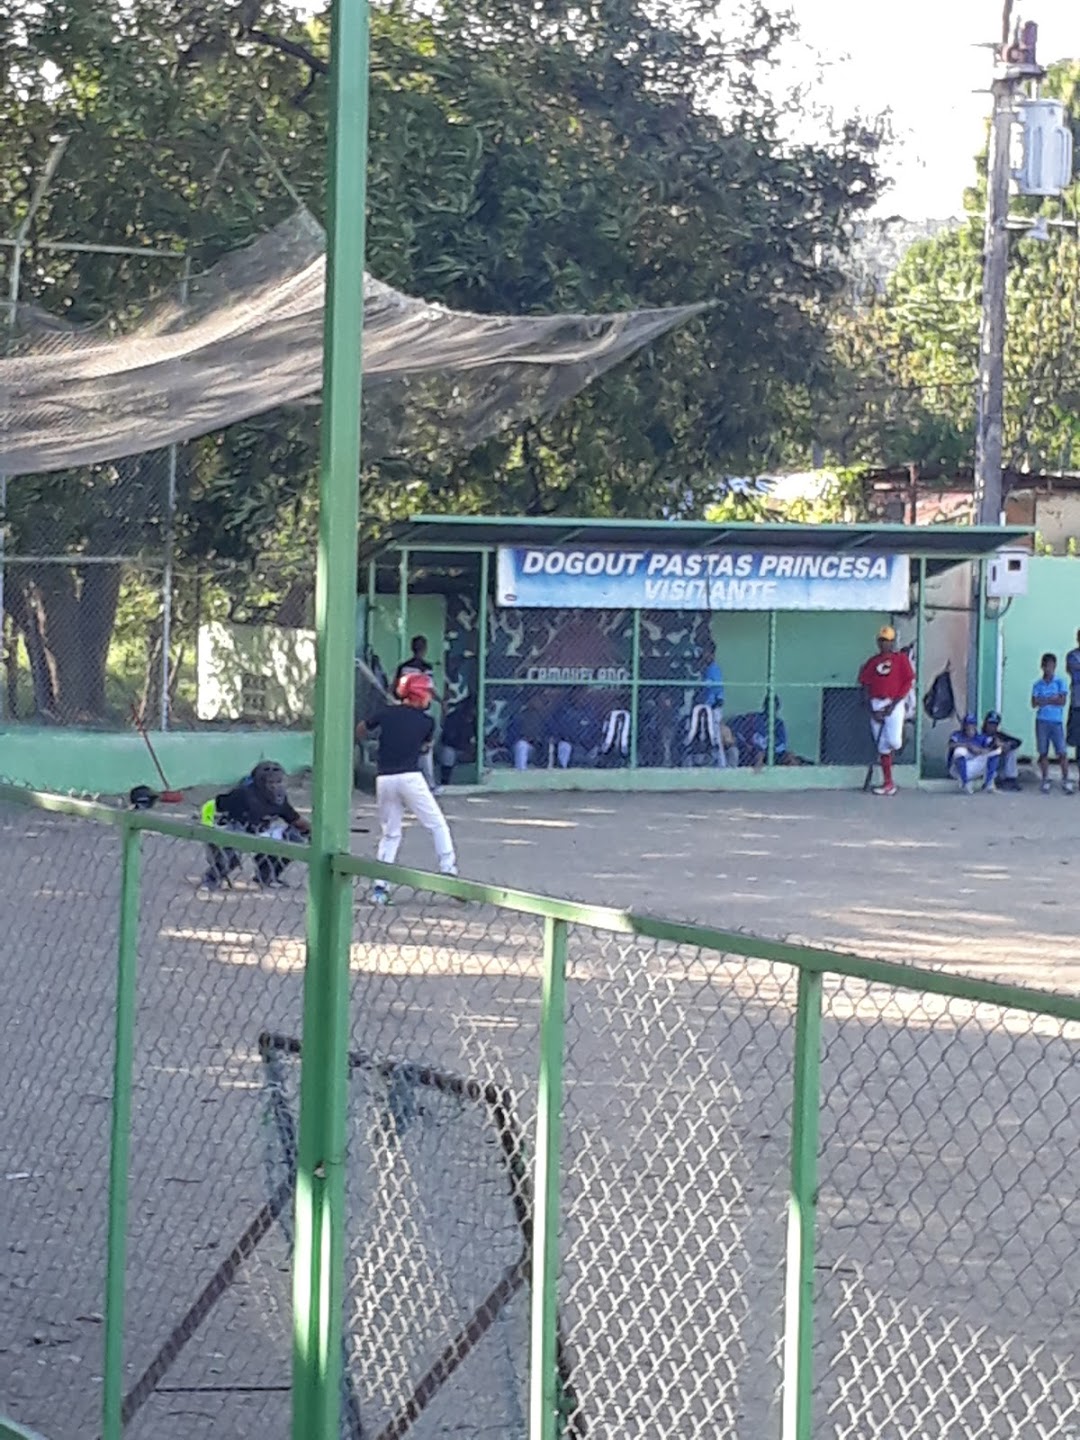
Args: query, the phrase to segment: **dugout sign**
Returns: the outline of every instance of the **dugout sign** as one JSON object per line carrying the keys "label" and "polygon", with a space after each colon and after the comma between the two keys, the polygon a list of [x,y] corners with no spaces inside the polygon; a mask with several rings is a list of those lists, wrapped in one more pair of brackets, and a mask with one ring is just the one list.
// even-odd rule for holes
{"label": "dugout sign", "polygon": [[742,611],[754,610],[895,612],[909,609],[910,563],[909,556],[844,553],[655,550],[555,547],[499,547],[497,561],[497,603],[502,607],[535,608]]}

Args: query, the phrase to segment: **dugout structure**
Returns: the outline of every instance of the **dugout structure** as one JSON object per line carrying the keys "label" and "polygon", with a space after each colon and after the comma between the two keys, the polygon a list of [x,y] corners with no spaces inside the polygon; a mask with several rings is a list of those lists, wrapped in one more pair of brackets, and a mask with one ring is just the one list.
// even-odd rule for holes
{"label": "dugout structure", "polygon": [[[426,636],[436,679],[456,756],[453,780],[498,789],[848,788],[862,783],[875,751],[856,678],[882,624],[892,624],[916,663],[918,700],[943,666],[951,668],[958,707],[982,711],[995,705],[996,608],[986,600],[985,562],[1001,549],[1029,545],[1032,533],[1021,527],[662,522],[419,516],[394,528],[362,552],[358,626],[358,708],[362,714],[376,699],[365,665],[375,662],[391,676],[417,634]],[[909,781],[943,775],[947,725],[930,726],[919,704],[912,704],[901,760]],[[713,655],[723,674],[722,731],[701,707],[717,697],[707,669]],[[968,637],[974,611],[979,663],[970,665]],[[357,753],[358,778],[370,775],[371,755]]]}

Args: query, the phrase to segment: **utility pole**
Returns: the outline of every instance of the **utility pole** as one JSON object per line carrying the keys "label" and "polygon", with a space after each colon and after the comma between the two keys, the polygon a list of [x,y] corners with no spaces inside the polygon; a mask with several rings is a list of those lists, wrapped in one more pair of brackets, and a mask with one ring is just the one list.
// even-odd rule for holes
{"label": "utility pole", "polygon": [[981,524],[999,524],[1003,507],[1003,452],[1004,356],[1006,333],[1006,289],[1009,255],[1008,213],[1011,173],[1011,138],[1021,86],[1044,75],[1035,60],[1036,26],[1029,22],[1012,35],[1013,0],[1003,0],[1001,46],[995,50],[995,77],[992,84],[993,105],[990,132],[978,380],[975,482],[975,520]]}

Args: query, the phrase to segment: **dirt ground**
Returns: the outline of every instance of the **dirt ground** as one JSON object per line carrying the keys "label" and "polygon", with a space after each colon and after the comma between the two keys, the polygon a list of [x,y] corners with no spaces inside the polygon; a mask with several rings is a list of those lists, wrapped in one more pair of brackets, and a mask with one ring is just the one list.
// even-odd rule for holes
{"label": "dirt ground", "polygon": [[[550,894],[775,937],[798,939],[886,959],[938,966],[1076,994],[1080,986],[1080,797],[1037,793],[961,796],[952,792],[903,791],[892,800],[851,793],[646,795],[443,796],[465,876]],[[377,825],[371,800],[357,796],[356,825],[371,826],[371,837],[353,836],[356,853],[374,853]],[[402,849],[401,862],[431,868],[427,837],[414,827]]]}
{"label": "dirt ground", "polygon": [[[830,1440],[892,1440],[969,1433],[1005,1440],[1079,1433],[1080,1027],[845,982],[827,985],[823,1034],[816,1326],[817,1432]],[[590,1440],[653,1440],[658,1435],[759,1440],[776,1434],[794,1042],[794,977],[781,967],[577,927],[570,932],[563,1145],[561,1323],[570,1382]],[[490,1328],[411,1428],[391,1428],[432,1362],[513,1270],[522,1244],[500,1119],[487,1100],[445,1090],[438,1073],[496,1086],[532,1155],[542,928],[533,918],[401,891],[384,911],[358,897],[354,928],[347,1297],[352,1440],[394,1433],[412,1440],[523,1440],[527,1291],[511,1286]],[[1068,886],[1080,804],[1063,796],[806,796],[447,797],[464,875],[523,888],[1075,991],[1076,902]],[[6,987],[0,1137],[0,1409],[56,1440],[82,1440],[98,1431],[119,859],[115,833],[8,809],[0,812],[0,970]],[[134,1385],[288,1172],[296,1063],[260,1057],[260,1031],[300,1034],[305,918],[301,876],[286,892],[197,892],[202,847],[147,836],[143,860],[128,1227],[126,1388]],[[290,1217],[287,1206],[186,1340],[130,1423],[138,1440],[287,1435]],[[376,836],[370,799],[356,797],[353,849],[371,854]],[[411,829],[402,862],[428,864],[427,836]]]}

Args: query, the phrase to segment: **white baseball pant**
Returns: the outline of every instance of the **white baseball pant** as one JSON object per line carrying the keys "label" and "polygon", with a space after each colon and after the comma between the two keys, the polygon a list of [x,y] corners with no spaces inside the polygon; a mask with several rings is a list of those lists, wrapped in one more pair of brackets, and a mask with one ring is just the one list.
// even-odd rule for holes
{"label": "white baseball pant", "polygon": [[[986,775],[989,757],[985,752],[974,751],[959,745],[954,750],[949,766],[949,775],[960,781],[983,779]],[[960,760],[967,762],[964,766],[959,765]]]}
{"label": "white baseball pant", "polygon": [[446,819],[423,774],[418,771],[402,774],[377,776],[376,799],[381,832],[376,858],[391,865],[396,860],[402,839],[402,825],[405,812],[411,813],[432,836],[440,870],[444,874],[457,874],[457,868],[453,841]]}
{"label": "white baseball pant", "polygon": [[893,702],[884,699],[871,701],[871,732],[879,754],[886,754],[901,750],[903,746],[904,706],[902,701],[887,715],[881,713]]}

